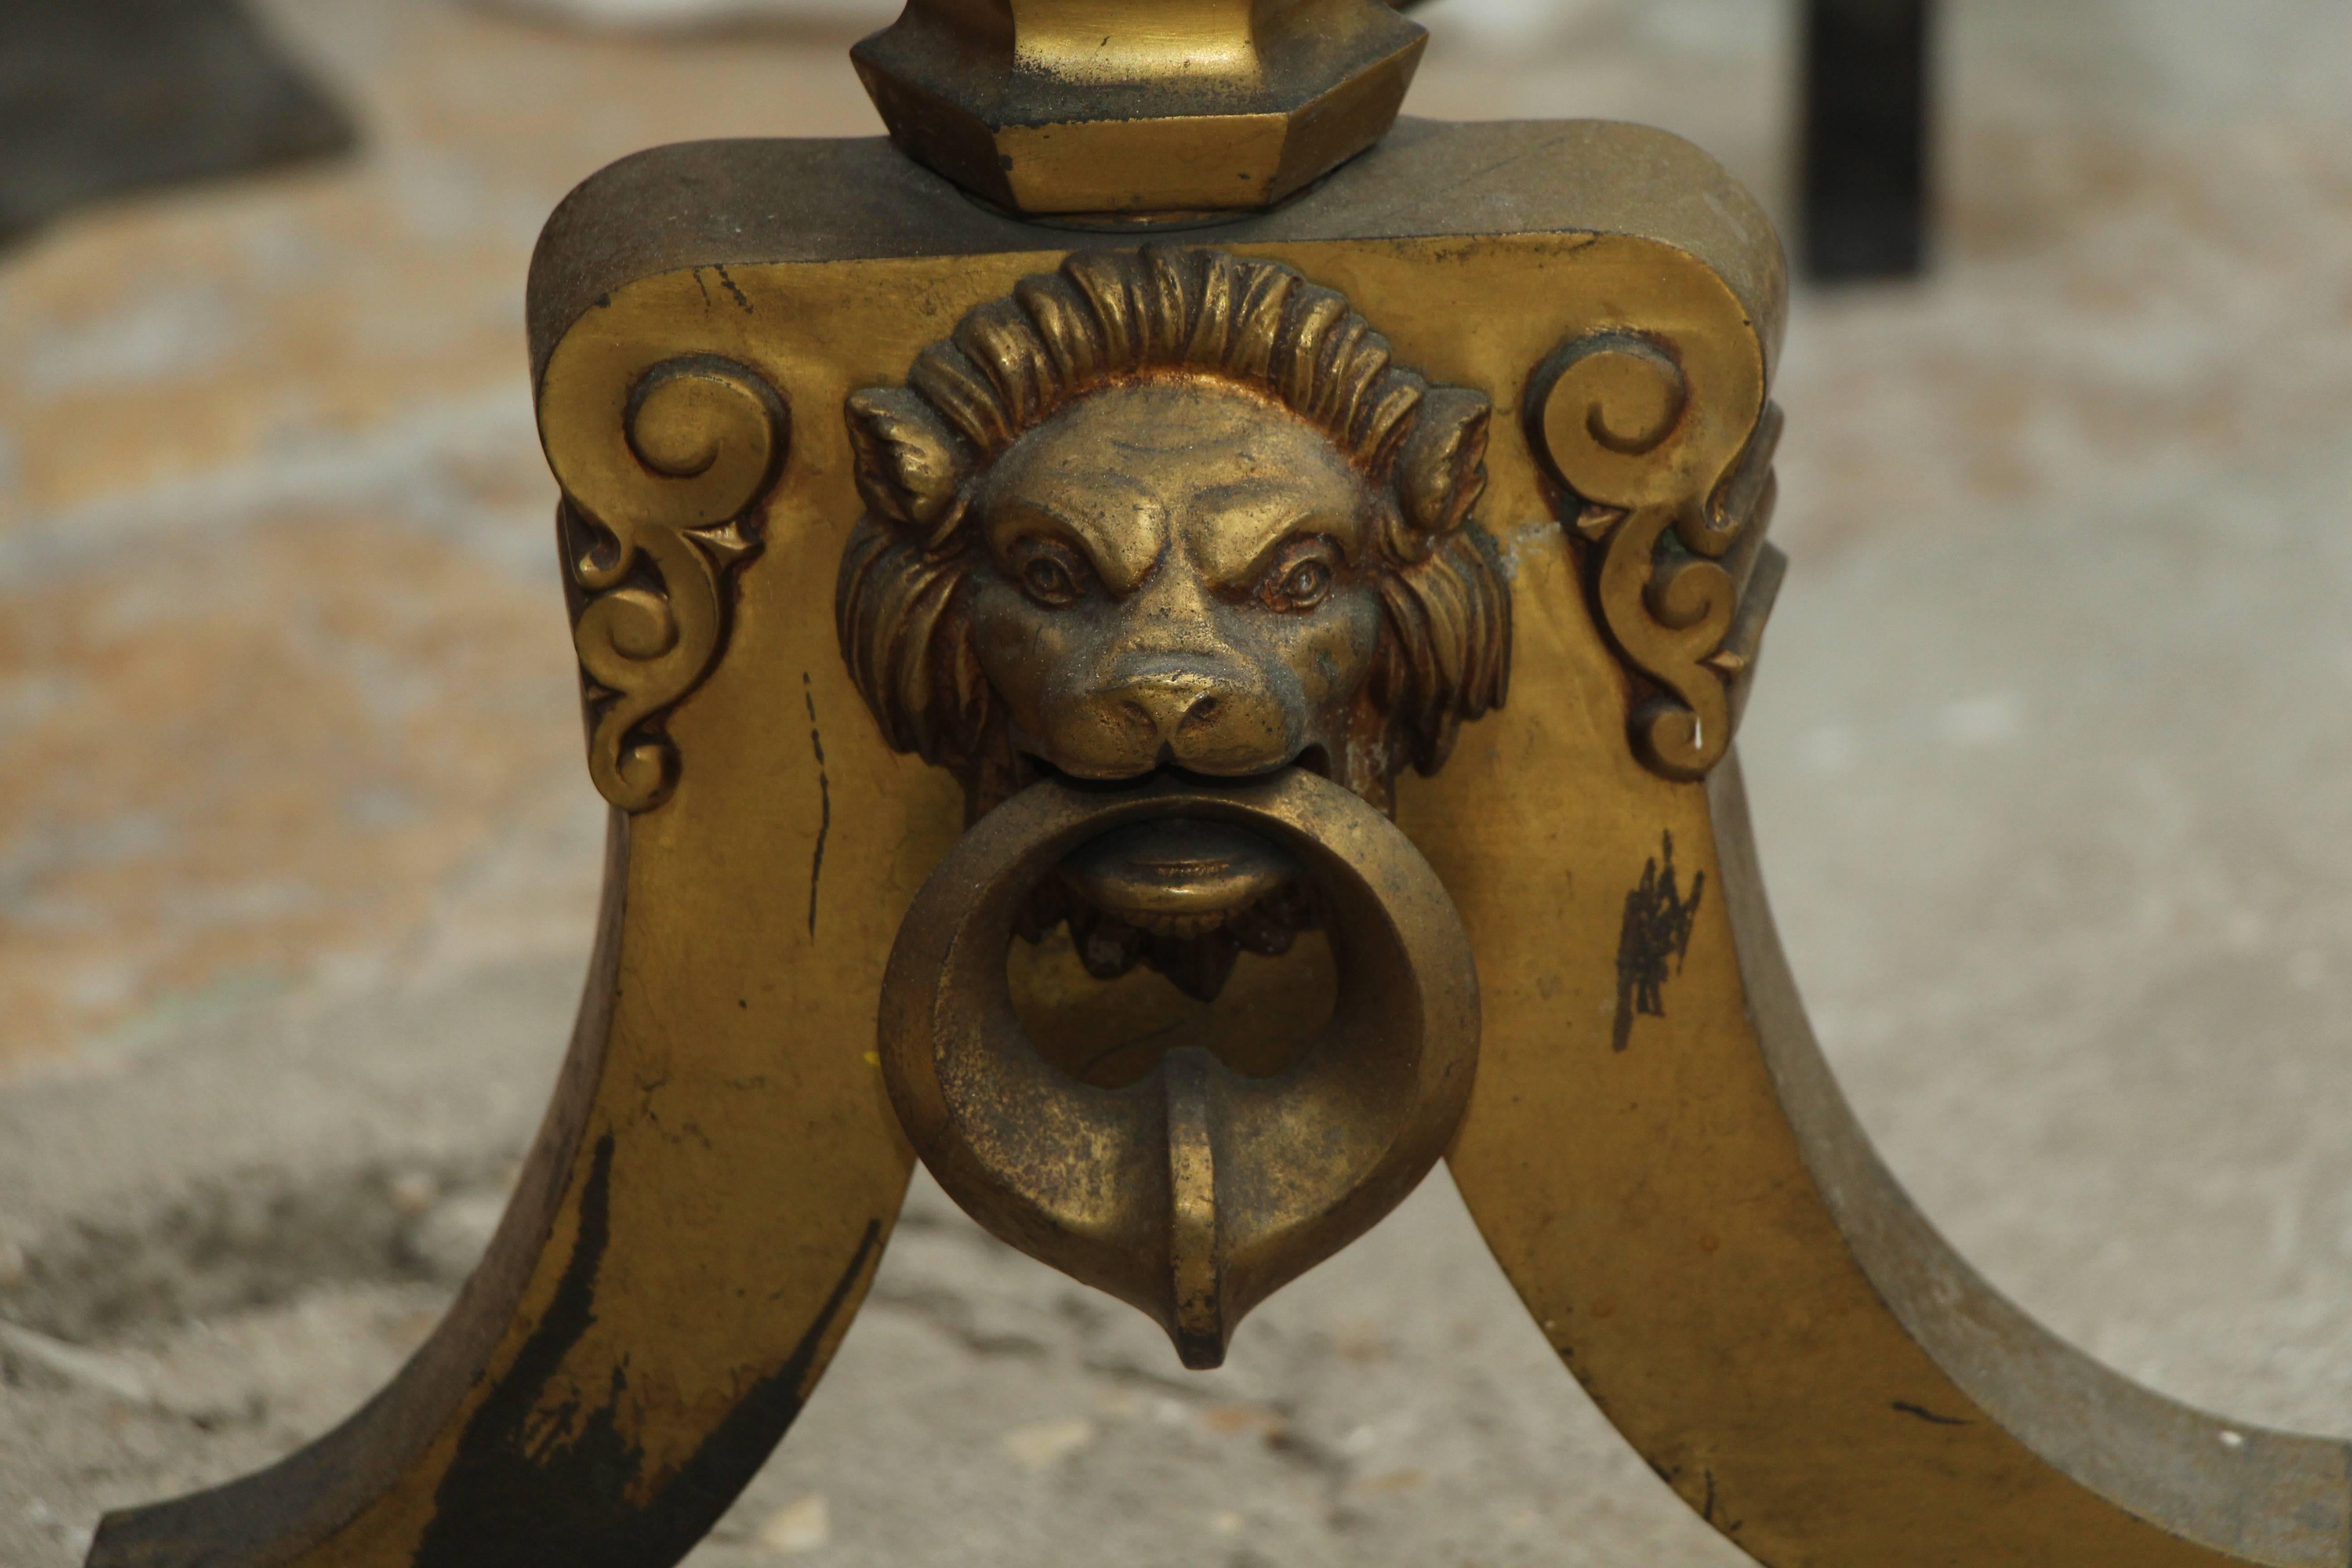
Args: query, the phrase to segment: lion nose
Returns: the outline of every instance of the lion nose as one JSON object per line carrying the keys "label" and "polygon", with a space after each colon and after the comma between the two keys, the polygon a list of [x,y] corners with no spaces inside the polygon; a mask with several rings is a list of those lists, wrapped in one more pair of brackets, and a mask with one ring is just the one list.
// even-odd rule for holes
{"label": "lion nose", "polygon": [[1166,760],[1202,773],[1230,775],[1267,771],[1289,760],[1292,738],[1277,702],[1238,683],[1196,670],[1181,669],[1140,675],[1117,683],[1100,693],[1102,702],[1116,712],[1135,763],[1146,768]]}
{"label": "lion nose", "polygon": [[1213,723],[1223,698],[1214,682],[1199,677],[1181,674],[1127,681],[1112,695],[1125,715],[1163,743],[1172,743],[1187,728]]}

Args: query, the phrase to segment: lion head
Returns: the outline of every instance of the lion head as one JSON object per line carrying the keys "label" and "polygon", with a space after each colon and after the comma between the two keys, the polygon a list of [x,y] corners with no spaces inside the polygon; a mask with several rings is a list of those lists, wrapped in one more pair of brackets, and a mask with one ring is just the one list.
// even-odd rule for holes
{"label": "lion head", "polygon": [[[1508,677],[1510,597],[1490,542],[1475,522],[1491,404],[1475,391],[1434,385],[1392,363],[1387,342],[1338,294],[1278,264],[1212,250],[1148,247],[1138,252],[1084,252],[966,316],[952,335],[919,355],[905,387],[856,392],[846,404],[857,484],[867,508],[845,552],[837,595],[838,630],[846,661],[891,745],[957,772],[975,817],[1045,770],[1092,781],[1138,780],[1163,768],[1230,778],[1304,764],[1389,809],[1395,773],[1441,765],[1461,724],[1503,701]],[[1170,957],[1149,942],[1129,942],[1100,967]]]}

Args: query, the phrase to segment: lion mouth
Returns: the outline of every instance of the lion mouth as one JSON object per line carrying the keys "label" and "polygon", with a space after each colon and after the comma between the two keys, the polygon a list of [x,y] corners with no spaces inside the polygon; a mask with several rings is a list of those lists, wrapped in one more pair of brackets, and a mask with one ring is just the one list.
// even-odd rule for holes
{"label": "lion mouth", "polygon": [[1152,766],[1123,776],[1106,778],[1077,773],[1059,766],[1045,754],[1025,748],[1016,751],[1018,762],[1030,779],[1050,777],[1076,789],[1113,794],[1149,787],[1166,780],[1194,787],[1219,787],[1269,780],[1294,767],[1314,773],[1328,782],[1333,778],[1330,753],[1321,742],[1310,742],[1286,759],[1265,766],[1234,773],[1213,773],[1187,767],[1163,758]]}
{"label": "lion mouth", "polygon": [[1289,854],[1259,835],[1225,822],[1170,816],[1137,824],[1090,839],[1062,862],[1059,874],[1066,886],[1085,903],[1154,936],[1196,938],[1214,931],[1253,907],[1276,898],[1301,877],[1301,868]]}
{"label": "lion mouth", "polygon": [[[1141,963],[1161,973],[1186,993],[1206,1002],[1219,994],[1243,952],[1271,957],[1288,952],[1299,932],[1319,924],[1314,891],[1300,863],[1284,847],[1250,829],[1212,818],[1173,816],[1137,822],[1090,839],[1070,853],[1034,897],[1028,928],[1038,936],[1065,921],[1085,968],[1098,979],[1117,978]],[[1235,781],[1201,779],[1171,768],[1113,784],[1094,780],[1078,787],[1123,793],[1171,777],[1193,784]]]}

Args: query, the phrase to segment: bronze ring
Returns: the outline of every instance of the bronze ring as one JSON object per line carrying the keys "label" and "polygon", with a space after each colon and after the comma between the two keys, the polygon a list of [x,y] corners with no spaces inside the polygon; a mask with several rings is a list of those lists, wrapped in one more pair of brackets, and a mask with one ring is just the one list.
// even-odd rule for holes
{"label": "bronze ring", "polygon": [[[1419,851],[1383,815],[1344,788],[1296,767],[1263,780],[1201,787],[1169,782],[1111,793],[1041,781],[990,813],[967,832],[924,884],[898,931],[882,992],[879,1051],[889,1094],[910,1140],[947,1192],[988,1229],[1037,1258],[1134,1304],[1163,1324],[1188,1366],[1218,1365],[1237,1321],[1275,1289],[1355,1239],[1408,1194],[1441,1154],[1465,1107],[1475,1073],[1480,1012],[1470,943],[1448,894]],[[1083,1085],[1045,1061],[1015,1016],[1005,964],[1016,918],[1031,890],[1077,846],[1125,825],[1174,816],[1223,821],[1255,831],[1290,849],[1317,884],[1326,906],[1339,981],[1334,1016],[1292,1066],[1273,1079],[1245,1079],[1199,1049],[1173,1051],[1142,1081],[1117,1090]]]}

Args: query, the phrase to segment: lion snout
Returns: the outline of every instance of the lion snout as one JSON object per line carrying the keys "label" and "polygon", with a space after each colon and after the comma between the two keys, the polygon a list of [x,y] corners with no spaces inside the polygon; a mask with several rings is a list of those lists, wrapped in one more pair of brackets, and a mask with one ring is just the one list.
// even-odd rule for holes
{"label": "lion snout", "polygon": [[1238,679],[1185,668],[1133,675],[1076,693],[1048,740],[1055,765],[1084,777],[1114,778],[1133,776],[1168,763],[1212,775],[1233,776],[1268,772],[1290,762],[1299,747],[1299,727],[1274,695]]}

